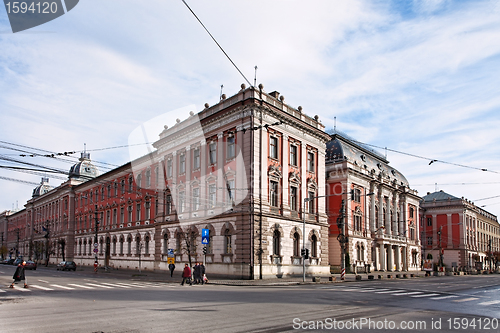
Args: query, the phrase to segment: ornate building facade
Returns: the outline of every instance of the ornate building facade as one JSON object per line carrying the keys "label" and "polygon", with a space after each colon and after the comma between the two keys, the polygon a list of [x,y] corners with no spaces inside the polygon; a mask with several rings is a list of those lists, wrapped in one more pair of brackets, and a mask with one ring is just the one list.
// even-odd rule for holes
{"label": "ornate building facade", "polygon": [[[391,166],[384,156],[339,132],[334,132],[327,146],[326,155],[326,176],[327,210],[330,227],[330,239],[329,260],[332,266],[341,266],[341,249],[338,239],[340,234],[347,236],[347,253],[346,266],[356,271],[365,271],[369,268],[381,271],[405,271],[420,270],[419,214],[418,207],[420,199],[415,190],[410,189],[408,181],[402,174]],[[340,229],[337,221],[342,207],[344,201],[344,230]]]}
{"label": "ornate building facade", "polygon": [[422,217],[421,221],[423,252],[424,259],[427,258],[437,265],[442,258],[443,267],[468,270],[473,269],[486,269],[495,268],[495,262],[493,258],[500,255],[500,226],[496,216],[477,206],[472,202],[463,198],[459,198],[442,191],[428,193],[422,199],[420,204]]}
{"label": "ornate building facade", "polygon": [[[307,274],[329,275],[328,248],[328,224],[324,200],[313,199],[306,204],[304,199],[325,196],[325,144],[330,140],[317,116],[313,118],[286,104],[278,92],[265,93],[262,86],[246,88],[242,84],[242,89],[230,98],[222,97],[220,102],[197,113],[191,112],[184,120],[178,119],[174,125],[164,127],[151,152],[111,171],[99,175],[86,152],[69,173],[69,180],[58,187],[35,195],[18,214],[25,217],[24,228],[25,234],[19,247],[26,256],[48,259],[54,263],[62,259],[73,260],[82,265],[93,265],[96,253],[100,265],[117,268],[167,270],[167,254],[172,248],[177,263],[206,260],[208,273],[249,279],[277,277],[302,274],[301,248],[305,245],[312,256],[305,261]],[[203,255],[201,240],[201,229],[210,229],[210,241]]]}

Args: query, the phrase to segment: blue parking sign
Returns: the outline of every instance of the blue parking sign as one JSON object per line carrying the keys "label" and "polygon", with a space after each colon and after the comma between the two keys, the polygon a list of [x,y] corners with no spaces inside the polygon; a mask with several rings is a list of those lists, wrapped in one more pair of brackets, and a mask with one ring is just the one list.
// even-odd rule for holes
{"label": "blue parking sign", "polygon": [[209,244],[210,239],[209,238],[209,229],[202,229],[202,242],[200,243],[205,244]]}

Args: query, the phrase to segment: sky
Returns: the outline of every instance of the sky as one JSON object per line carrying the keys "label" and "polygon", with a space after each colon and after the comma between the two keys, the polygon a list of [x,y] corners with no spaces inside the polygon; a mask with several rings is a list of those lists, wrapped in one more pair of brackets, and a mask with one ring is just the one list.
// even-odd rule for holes
{"label": "sky", "polygon": [[[500,65],[500,0],[341,1],[185,0],[251,83],[255,80],[268,92],[279,91],[290,106],[302,106],[305,113],[311,116],[317,115],[327,129],[336,128],[361,142],[375,146],[407,179],[421,197],[437,189],[472,201],[495,215],[500,215]],[[0,134],[0,156],[67,170],[77,159],[68,157],[63,161],[47,157],[21,157],[22,152],[6,148],[48,153],[74,152],[77,158],[85,145],[102,173],[129,161],[128,138],[138,126],[173,110],[191,108],[198,113],[206,102],[212,105],[218,102],[221,90],[228,96],[236,94],[245,80],[224,55],[182,1],[84,0],[68,13],[50,22],[22,32],[12,33],[4,5],[0,7],[0,116],[2,127]],[[31,197],[33,185],[0,179],[0,211],[23,206]],[[0,176],[39,184],[41,176],[0,169]],[[64,180],[49,175],[51,185],[56,186]],[[0,166],[20,164],[0,160]]]}

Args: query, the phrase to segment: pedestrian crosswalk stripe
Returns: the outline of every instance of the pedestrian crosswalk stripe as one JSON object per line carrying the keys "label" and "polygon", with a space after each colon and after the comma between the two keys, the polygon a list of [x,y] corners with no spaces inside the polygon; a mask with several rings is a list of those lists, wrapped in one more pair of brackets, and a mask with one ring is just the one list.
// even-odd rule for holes
{"label": "pedestrian crosswalk stripe", "polygon": [[490,305],[499,304],[500,302],[500,300],[493,300],[495,301],[491,301],[479,303],[479,305]]}
{"label": "pedestrian crosswalk stripe", "polygon": [[145,282],[141,284],[146,285],[152,287],[161,287],[161,285],[151,283],[147,282]]}
{"label": "pedestrian crosswalk stripe", "polygon": [[374,293],[376,293],[380,294],[393,293],[405,292],[407,290],[391,290],[387,291],[378,291]]}
{"label": "pedestrian crosswalk stripe", "polygon": [[102,285],[90,283],[86,283],[86,285],[88,285],[98,287],[110,289],[113,289],[113,287],[109,286]]}
{"label": "pedestrian crosswalk stripe", "polygon": [[137,284],[131,284],[127,283],[117,282],[116,284],[128,286],[134,287],[145,288],[148,287],[143,285]]}
{"label": "pedestrian crosswalk stripe", "polygon": [[453,301],[455,302],[465,302],[475,300],[479,299],[478,298],[473,297],[469,298],[456,300]]}
{"label": "pedestrian crosswalk stripe", "polygon": [[1,290],[0,288],[0,292],[7,292],[5,290]]}
{"label": "pedestrian crosswalk stripe", "polygon": [[128,288],[127,289],[131,288],[130,286],[126,286],[117,284],[105,283],[104,282],[101,284],[114,287]]}
{"label": "pedestrian crosswalk stripe", "polygon": [[28,288],[14,286],[14,289],[19,290],[24,292],[28,292],[32,290],[26,289]]}
{"label": "pedestrian crosswalk stripe", "polygon": [[433,293],[429,293],[431,294],[426,294],[416,295],[410,296],[415,298],[422,297],[426,297],[437,296],[441,294]]}
{"label": "pedestrian crosswalk stripe", "polygon": [[453,295],[447,295],[445,296],[433,297],[430,299],[437,300],[452,298],[455,298],[459,296]]}
{"label": "pedestrian crosswalk stripe", "polygon": [[421,294],[423,293],[419,291],[416,291],[412,292],[408,292],[398,293],[394,293],[391,295],[396,295],[401,296],[406,295],[404,296],[409,295],[416,295]]}
{"label": "pedestrian crosswalk stripe", "polygon": [[60,285],[54,284],[49,285],[57,288],[58,288],[70,290],[74,290],[74,288]]}
{"label": "pedestrian crosswalk stripe", "polygon": [[47,290],[53,290],[53,289],[37,285],[31,285],[30,283],[30,287],[33,287],[38,289]]}
{"label": "pedestrian crosswalk stripe", "polygon": [[38,280],[39,282],[50,283],[48,281],[44,280]]}
{"label": "pedestrian crosswalk stripe", "polygon": [[81,288],[90,289],[95,289],[92,287],[86,286],[78,284],[68,284],[68,285],[77,287]]}

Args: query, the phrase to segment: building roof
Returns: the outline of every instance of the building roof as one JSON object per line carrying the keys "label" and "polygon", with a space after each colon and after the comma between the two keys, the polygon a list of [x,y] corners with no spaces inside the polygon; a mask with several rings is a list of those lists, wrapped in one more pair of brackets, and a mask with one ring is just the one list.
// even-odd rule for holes
{"label": "building roof", "polygon": [[389,179],[397,185],[400,186],[409,186],[409,183],[402,173],[391,166],[384,156],[374,150],[367,147],[346,135],[336,130],[331,136],[332,140],[326,144],[326,154],[325,159],[326,163],[336,163],[344,161],[348,161],[372,174],[377,174],[383,176],[384,179]]}
{"label": "building roof", "polygon": [[47,183],[49,183],[49,179],[48,178],[42,177],[40,185],[37,186],[33,191],[32,196],[33,198],[38,197],[50,191],[50,190],[54,188],[52,187]]}
{"label": "building roof", "polygon": [[459,200],[461,199],[445,192],[442,190],[436,192],[432,193],[428,192],[427,195],[422,197],[422,202],[445,201],[450,200]]}
{"label": "building roof", "polygon": [[69,178],[79,180],[84,182],[94,178],[99,175],[97,168],[91,163],[90,157],[90,153],[82,152],[79,161],[81,161],[71,167],[69,173]]}

